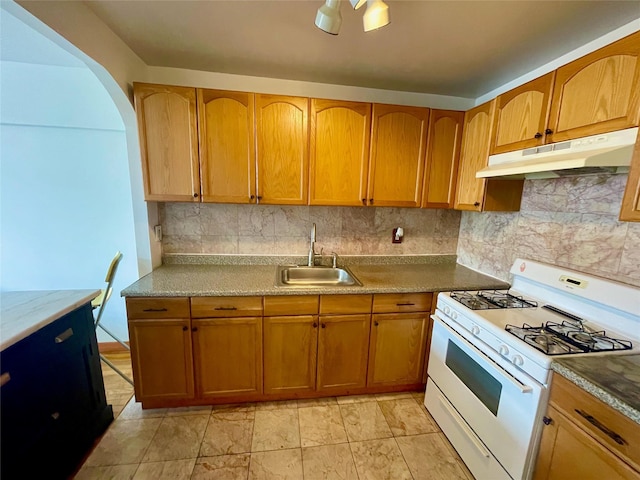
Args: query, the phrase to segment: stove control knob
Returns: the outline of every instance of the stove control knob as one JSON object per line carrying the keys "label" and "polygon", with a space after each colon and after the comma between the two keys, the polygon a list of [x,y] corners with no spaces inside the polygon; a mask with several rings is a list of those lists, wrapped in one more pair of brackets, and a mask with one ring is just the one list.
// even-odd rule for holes
{"label": "stove control knob", "polygon": [[453,320],[457,320],[458,315],[456,311],[452,311],[451,314],[451,316]]}
{"label": "stove control knob", "polygon": [[447,316],[448,315],[452,312],[451,311],[450,307],[446,306],[444,308],[444,312]]}
{"label": "stove control knob", "polygon": [[480,329],[477,325],[473,325],[471,329],[471,333],[474,335],[478,335],[480,333]]}
{"label": "stove control knob", "polygon": [[512,357],[512,362],[517,366],[521,366],[524,364],[524,360],[521,356],[517,354]]}
{"label": "stove control knob", "polygon": [[499,349],[499,353],[503,356],[507,356],[509,354],[509,350],[507,346],[505,345],[500,345]]}

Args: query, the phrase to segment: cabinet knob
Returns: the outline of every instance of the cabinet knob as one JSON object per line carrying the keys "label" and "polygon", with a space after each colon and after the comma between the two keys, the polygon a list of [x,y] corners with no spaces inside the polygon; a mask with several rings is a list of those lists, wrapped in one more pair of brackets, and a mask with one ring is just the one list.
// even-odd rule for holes
{"label": "cabinet knob", "polygon": [[378,321],[374,321],[374,326],[378,326],[379,325]]}
{"label": "cabinet knob", "polygon": [[314,327],[312,328],[317,328],[317,326],[318,326],[316,322],[313,322],[312,326]]}
{"label": "cabinet knob", "polygon": [[325,323],[321,323],[321,328],[324,328],[322,329],[326,328],[326,324]]}
{"label": "cabinet knob", "polygon": [[193,196],[194,198],[198,198],[199,194],[198,193],[194,193]]}
{"label": "cabinet knob", "polygon": [[543,419],[543,423],[546,425],[550,425],[554,422],[553,421],[550,417],[544,416]]}
{"label": "cabinet knob", "polygon": [[369,204],[372,205],[373,205],[374,201],[374,199],[372,198],[369,199]]}
{"label": "cabinet knob", "polygon": [[51,418],[54,420],[58,420],[60,418],[60,414],[59,412],[55,412],[51,414]]}
{"label": "cabinet knob", "polygon": [[254,200],[255,199],[255,195],[250,195],[250,200]]}
{"label": "cabinet knob", "polygon": [[478,202],[474,202],[474,204],[472,204],[476,207],[480,206],[480,203]]}
{"label": "cabinet knob", "polygon": [[258,196],[256,197],[258,202],[262,200],[262,196]]}
{"label": "cabinet knob", "polygon": [[545,130],[545,134],[548,135],[553,134],[553,130],[552,130],[548,128]]}
{"label": "cabinet knob", "polygon": [[188,329],[188,327],[187,326],[183,326],[182,330],[185,331],[189,330]]}
{"label": "cabinet knob", "polygon": [[197,332],[198,330],[198,328],[197,327],[193,327],[192,330],[192,332]]}
{"label": "cabinet knob", "polygon": [[542,133],[538,132],[534,135],[534,138],[538,139],[542,137],[543,135]]}
{"label": "cabinet knob", "polygon": [[367,203],[365,198],[362,199],[362,204],[365,205],[367,204],[365,203]]}

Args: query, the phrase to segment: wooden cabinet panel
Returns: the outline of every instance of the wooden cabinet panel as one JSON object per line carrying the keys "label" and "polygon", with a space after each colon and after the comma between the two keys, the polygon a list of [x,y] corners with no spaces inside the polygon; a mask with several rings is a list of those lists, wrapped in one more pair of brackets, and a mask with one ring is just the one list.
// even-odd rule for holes
{"label": "wooden cabinet panel", "polygon": [[190,319],[172,319],[150,320],[129,320],[128,324],[131,347],[132,365],[134,377],[136,399],[144,403],[147,400],[171,400],[190,399],[194,398],[192,348],[190,325]]}
{"label": "wooden cabinet panel", "polygon": [[494,118],[494,128],[495,134],[492,141],[491,154],[495,154],[538,146],[544,143],[546,126],[550,105],[551,93],[555,73],[552,72],[527,83],[497,97],[496,104],[496,112]]}
{"label": "wooden cabinet panel", "polygon": [[381,206],[418,207],[421,201],[427,130],[429,112],[428,108],[373,104],[373,112],[367,200],[370,205]]}
{"label": "wooden cabinet panel", "polygon": [[631,166],[622,202],[620,216],[620,220],[625,221],[640,221],[640,134],[639,132],[636,142],[633,154]]}
{"label": "wooden cabinet panel", "polygon": [[291,315],[313,315],[318,313],[319,295],[286,295],[282,296],[264,296],[264,316]]}
{"label": "wooden cabinet panel", "polygon": [[145,199],[153,201],[199,201],[200,189],[200,179],[196,119],[196,92],[194,88],[134,83],[134,98],[139,132],[145,193]]}
{"label": "wooden cabinet panel", "polygon": [[373,301],[373,313],[411,312],[423,311],[430,312],[431,306],[433,295],[432,293],[402,293],[400,294],[375,294]]}
{"label": "wooden cabinet panel", "polygon": [[366,386],[367,360],[368,356],[370,321],[370,314],[361,314],[359,315],[319,316],[320,328],[318,344],[317,389],[319,391],[330,389],[346,389]]}
{"label": "wooden cabinet panel", "polygon": [[559,68],[556,72],[549,126],[553,132],[546,142],[555,142],[637,126],[640,114],[640,31],[629,36]]}
{"label": "wooden cabinet panel", "polygon": [[265,317],[263,326],[264,334],[264,394],[291,394],[314,391],[316,383],[316,370],[318,327],[318,321],[316,316],[307,315],[303,316],[291,316]]}
{"label": "wooden cabinet panel", "polygon": [[370,137],[371,113],[371,104],[366,103],[312,99],[311,105],[310,152],[309,196],[309,205],[362,205],[366,192]]}
{"label": "wooden cabinet panel", "polygon": [[254,97],[252,93],[197,89],[198,109],[199,150],[201,170],[202,202],[235,203],[255,203],[255,158]]}
{"label": "wooden cabinet panel", "polygon": [[242,318],[222,318],[193,320],[192,324],[194,351],[195,377],[197,392],[200,398],[242,395],[247,397],[260,395],[262,391],[262,317],[244,317]]}
{"label": "wooden cabinet panel", "polygon": [[164,297],[142,297],[138,298],[126,297],[126,303],[127,315],[128,319],[152,319],[175,318],[190,318],[190,313],[189,298],[185,297],[178,297],[174,298]]}
{"label": "wooden cabinet panel", "polygon": [[193,318],[226,317],[261,316],[263,312],[263,297],[239,296],[237,297],[191,297],[191,314]]}
{"label": "wooden cabinet panel", "polygon": [[415,384],[421,383],[422,378],[424,357],[428,327],[428,313],[400,313],[396,314],[373,314],[369,354],[368,377],[368,386]]}
{"label": "wooden cabinet panel", "polygon": [[256,94],[256,112],[257,198],[260,203],[301,205],[307,203],[308,169],[308,120],[309,98]]}
{"label": "wooden cabinet panel", "polygon": [[439,110],[431,110],[429,122],[423,192],[422,207],[433,208],[453,208],[454,203],[461,143],[462,143],[462,127],[464,120],[464,112]]}
{"label": "wooden cabinet panel", "polygon": [[320,314],[344,314],[367,313],[371,313],[372,303],[372,295],[370,294],[352,295],[338,295],[320,295]]}

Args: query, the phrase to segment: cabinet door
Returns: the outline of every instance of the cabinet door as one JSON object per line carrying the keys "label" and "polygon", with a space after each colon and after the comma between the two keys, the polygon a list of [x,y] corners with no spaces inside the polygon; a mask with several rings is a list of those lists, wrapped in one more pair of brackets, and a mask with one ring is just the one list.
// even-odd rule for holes
{"label": "cabinet door", "polygon": [[361,205],[366,195],[366,187],[370,138],[371,104],[365,103],[312,99],[311,104],[309,199],[309,205]]}
{"label": "cabinet door", "polygon": [[370,160],[369,167],[367,204],[377,206],[419,207],[421,202],[426,140],[429,112],[428,108],[373,104],[373,111]]}
{"label": "cabinet door", "polygon": [[431,110],[429,124],[424,180],[422,207],[433,208],[453,208],[454,202],[462,136],[462,127],[464,119],[464,112],[439,110]]}
{"label": "cabinet door", "polygon": [[632,159],[631,167],[628,178],[621,206],[620,220],[625,221],[631,221],[640,222],[640,134],[639,132],[636,142]]}
{"label": "cabinet door", "polygon": [[193,367],[190,319],[164,319],[162,320],[129,320],[129,329],[136,399],[144,404],[145,400],[171,400],[190,399],[194,397]]}
{"label": "cabinet door", "polygon": [[201,398],[212,398],[224,396],[255,396],[262,393],[262,317],[246,317],[244,318],[230,318],[198,319],[192,321],[195,373],[197,394]]}
{"label": "cabinet door", "polygon": [[256,94],[257,176],[257,198],[260,203],[301,205],[307,203],[308,169],[308,122],[309,98]]}
{"label": "cabinet door", "polygon": [[302,316],[264,317],[264,394],[287,394],[313,391],[315,387],[318,328],[317,317],[310,315]]}
{"label": "cabinet door", "polygon": [[198,120],[200,155],[202,188],[202,201],[222,203],[255,203],[255,176],[254,97],[252,93],[197,89],[198,105]]}
{"label": "cabinet door", "polygon": [[550,105],[551,93],[554,77],[554,71],[527,83],[497,97],[496,104],[496,113],[494,117],[494,135],[491,148],[491,154],[496,154],[538,146],[543,144]]}
{"label": "cabinet door", "polygon": [[196,118],[196,90],[192,88],[134,83],[134,96],[140,142],[145,193],[145,200],[158,201],[199,201],[200,191],[200,180]]}
{"label": "cabinet door", "polygon": [[349,388],[364,387],[366,383],[367,361],[369,344],[370,324],[370,315],[365,313],[360,315],[320,316],[320,327],[318,343],[318,357],[317,390],[336,389],[348,390]]}
{"label": "cabinet door", "polygon": [[553,406],[549,406],[547,412],[547,418],[550,423],[544,426],[539,453],[534,474],[534,480],[563,480],[571,478],[583,480],[625,480],[638,479],[639,475],[626,464],[556,410]]}
{"label": "cabinet door", "polygon": [[421,383],[428,328],[428,313],[423,312],[419,313],[379,314],[373,314],[373,324],[371,328],[368,374],[368,386],[395,385],[405,385]]}
{"label": "cabinet door", "polygon": [[547,142],[555,142],[627,128],[638,124],[640,113],[640,31],[621,40],[585,56],[562,67],[557,70],[549,122],[549,128],[553,131]]}

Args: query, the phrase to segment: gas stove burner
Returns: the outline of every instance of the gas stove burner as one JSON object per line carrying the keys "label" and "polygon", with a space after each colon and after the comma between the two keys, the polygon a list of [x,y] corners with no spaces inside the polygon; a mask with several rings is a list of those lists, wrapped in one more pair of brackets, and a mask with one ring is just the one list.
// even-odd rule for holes
{"label": "gas stove burner", "polygon": [[583,332],[574,332],[567,335],[571,338],[576,341],[580,343],[595,343],[595,341],[591,334]]}
{"label": "gas stove burner", "polygon": [[464,291],[458,292],[452,292],[450,296],[454,299],[468,308],[472,310],[476,310],[495,309],[500,307],[496,305],[484,298],[475,293]]}
{"label": "gas stove burner", "polygon": [[472,310],[479,310],[503,308],[522,308],[537,307],[537,303],[532,301],[524,300],[522,297],[511,294],[506,290],[495,290],[489,291],[468,292],[464,291],[458,292],[452,292],[450,296],[457,301]]}

